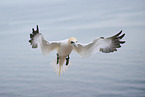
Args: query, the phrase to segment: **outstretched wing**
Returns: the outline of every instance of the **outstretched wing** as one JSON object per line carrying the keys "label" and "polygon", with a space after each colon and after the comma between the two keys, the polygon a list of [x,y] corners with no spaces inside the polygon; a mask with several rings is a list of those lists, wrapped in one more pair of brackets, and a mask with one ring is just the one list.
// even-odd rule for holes
{"label": "outstretched wing", "polygon": [[125,41],[121,41],[121,40],[125,35],[125,33],[121,35],[122,31],[119,32],[119,33],[111,37],[105,38],[103,37],[97,38],[93,41],[87,44],[83,44],[77,43],[77,46],[79,47],[75,47],[75,50],[83,57],[87,57],[96,53],[100,51],[104,53],[108,53],[113,52],[118,50],[116,49],[121,47],[120,43],[121,44],[125,43]]}
{"label": "outstretched wing", "polygon": [[57,42],[50,42],[46,41],[41,33],[39,33],[39,29],[37,24],[37,28],[35,31],[33,27],[32,29],[32,34],[30,34],[30,40],[29,41],[31,46],[32,44],[32,48],[38,48],[39,47],[44,55],[50,54],[49,53],[53,50],[54,50],[58,48],[60,44],[60,42],[55,41]]}

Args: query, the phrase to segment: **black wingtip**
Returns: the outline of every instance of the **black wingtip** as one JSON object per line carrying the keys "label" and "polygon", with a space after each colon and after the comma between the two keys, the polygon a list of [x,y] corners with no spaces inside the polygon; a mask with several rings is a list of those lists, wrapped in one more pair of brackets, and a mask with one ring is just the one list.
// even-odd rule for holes
{"label": "black wingtip", "polygon": [[36,31],[33,27],[32,30],[32,34],[34,34],[34,35],[39,33],[39,28],[37,24],[36,29]]}
{"label": "black wingtip", "polygon": [[32,44],[32,48],[37,48],[38,46],[38,45],[33,43],[34,38],[38,33],[39,35],[39,28],[37,24],[36,26],[36,31],[33,27],[32,29],[32,33],[30,33],[30,38],[29,42],[31,46]]}
{"label": "black wingtip", "polygon": [[32,30],[33,33],[35,31],[33,27]]}
{"label": "black wingtip", "polygon": [[32,44],[32,40],[28,40],[30,41],[28,42]]}
{"label": "black wingtip", "polygon": [[30,38],[33,38],[33,34],[30,34]]}
{"label": "black wingtip", "polygon": [[122,33],[122,29],[120,32],[115,35],[116,36],[118,36]]}
{"label": "black wingtip", "polygon": [[125,36],[125,32],[124,34],[118,37],[120,39],[121,39]]}
{"label": "black wingtip", "polygon": [[120,41],[120,44],[123,44],[127,41]]}
{"label": "black wingtip", "polygon": [[39,28],[37,24],[37,30],[36,30],[39,34]]}

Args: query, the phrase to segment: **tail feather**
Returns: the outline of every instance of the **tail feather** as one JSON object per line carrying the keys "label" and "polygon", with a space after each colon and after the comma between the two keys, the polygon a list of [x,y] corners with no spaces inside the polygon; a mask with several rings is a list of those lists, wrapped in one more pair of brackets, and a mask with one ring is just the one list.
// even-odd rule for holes
{"label": "tail feather", "polygon": [[65,57],[60,57],[59,62],[59,75],[60,75],[62,71],[62,67],[65,61]]}
{"label": "tail feather", "polygon": [[59,66],[59,77],[61,73],[61,66]]}
{"label": "tail feather", "polygon": [[69,70],[70,65],[70,61],[68,65],[63,64],[66,62],[66,58],[60,58],[59,61],[58,65],[57,63],[57,59],[55,59],[55,60],[51,62],[51,68],[58,74],[60,75],[58,76],[63,75],[61,74],[67,70]]}

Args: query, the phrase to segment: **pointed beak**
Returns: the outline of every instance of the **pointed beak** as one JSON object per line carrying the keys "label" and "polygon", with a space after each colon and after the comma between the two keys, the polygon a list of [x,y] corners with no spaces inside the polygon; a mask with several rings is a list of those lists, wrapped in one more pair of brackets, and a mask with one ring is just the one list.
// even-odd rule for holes
{"label": "pointed beak", "polygon": [[77,47],[78,49],[78,45],[75,43],[73,43],[74,47]]}

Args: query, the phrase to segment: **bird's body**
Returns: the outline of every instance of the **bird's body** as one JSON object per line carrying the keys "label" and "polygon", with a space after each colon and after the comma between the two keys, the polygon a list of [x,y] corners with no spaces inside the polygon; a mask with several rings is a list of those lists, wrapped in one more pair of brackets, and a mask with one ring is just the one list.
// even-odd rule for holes
{"label": "bird's body", "polygon": [[65,61],[67,56],[69,56],[73,49],[73,46],[72,45],[68,43],[68,39],[63,41],[62,41],[58,47],[57,50],[57,52],[59,59],[57,59],[59,66],[60,64],[59,69],[59,74],[60,76],[61,68],[63,65]]}
{"label": "bird's body", "polygon": [[33,28],[32,31],[33,31],[31,35],[30,33],[30,38],[32,38],[28,41],[31,43],[32,47],[33,48],[37,48],[38,46],[41,50],[43,54],[49,54],[51,51],[56,50],[57,50],[57,58],[56,65],[59,65],[59,75],[61,71],[61,68],[66,61],[66,67],[69,63],[70,56],[69,58],[69,56],[73,50],[74,50],[83,57],[88,57],[94,54],[95,54],[100,51],[104,53],[108,53],[113,52],[118,50],[116,49],[121,47],[120,43],[121,44],[125,43],[125,41],[119,41],[126,35],[124,34],[121,35],[122,31],[121,31],[117,34],[111,37],[106,38],[102,37],[94,39],[93,41],[87,44],[77,43],[77,39],[73,37],[70,38],[62,41],[46,41],[41,33],[39,33],[39,30],[37,25],[37,29],[36,32]]}
{"label": "bird's body", "polygon": [[66,40],[61,42],[59,48],[58,46],[57,52],[60,57],[68,57],[66,56],[70,55],[71,51],[72,53],[73,47],[72,45],[68,43],[68,39]]}

